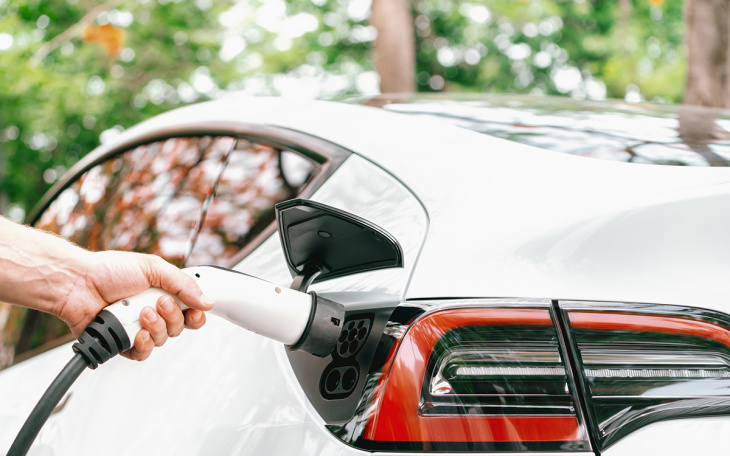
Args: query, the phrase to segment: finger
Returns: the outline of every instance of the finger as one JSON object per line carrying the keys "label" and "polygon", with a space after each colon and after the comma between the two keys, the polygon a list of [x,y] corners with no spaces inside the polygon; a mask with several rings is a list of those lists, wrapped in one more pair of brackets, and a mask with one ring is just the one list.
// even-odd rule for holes
{"label": "finger", "polygon": [[143,329],[136,334],[134,342],[134,346],[132,349],[122,353],[121,355],[129,359],[140,361],[147,359],[151,354],[154,347],[154,343],[148,331]]}
{"label": "finger", "polygon": [[192,329],[199,329],[204,325],[206,321],[206,317],[205,313],[199,310],[193,309],[189,309],[184,312],[185,318],[185,327]]}
{"label": "finger", "polygon": [[153,341],[155,346],[162,346],[166,341],[168,337],[166,322],[159,316],[155,310],[148,306],[142,309],[140,313],[140,326],[148,331]]}
{"label": "finger", "polygon": [[176,337],[181,333],[184,327],[185,318],[181,309],[169,296],[161,296],[157,301],[156,308],[157,306],[157,312],[166,323],[166,327],[167,335],[171,337]]}
{"label": "finger", "polygon": [[178,296],[183,303],[191,308],[207,311],[213,309],[213,302],[209,297],[205,296],[195,280],[176,267],[159,257],[151,255],[147,255],[143,257],[146,262],[144,270],[148,280],[151,286],[158,287]]}

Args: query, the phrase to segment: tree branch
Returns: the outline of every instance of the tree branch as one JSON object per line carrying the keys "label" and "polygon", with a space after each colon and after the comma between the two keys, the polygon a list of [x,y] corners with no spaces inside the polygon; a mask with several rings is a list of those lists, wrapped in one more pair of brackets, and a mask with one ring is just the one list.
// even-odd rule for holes
{"label": "tree branch", "polygon": [[87,12],[78,22],[42,45],[34,54],[30,60],[31,66],[35,66],[40,63],[43,59],[60,46],[74,37],[82,33],[84,29],[96,19],[102,13],[121,5],[124,0],[110,0]]}

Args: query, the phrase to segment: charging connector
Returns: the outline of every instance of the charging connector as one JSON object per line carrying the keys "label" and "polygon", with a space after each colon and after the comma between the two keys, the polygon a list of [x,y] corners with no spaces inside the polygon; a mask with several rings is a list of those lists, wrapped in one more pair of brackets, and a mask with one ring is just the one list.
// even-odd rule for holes
{"label": "charging connector", "polygon": [[290,350],[301,350],[319,357],[325,357],[332,353],[336,346],[342,327],[345,311],[342,304],[326,299],[311,292],[310,294],[313,299],[309,318],[306,326],[299,340],[294,344],[287,346]]}

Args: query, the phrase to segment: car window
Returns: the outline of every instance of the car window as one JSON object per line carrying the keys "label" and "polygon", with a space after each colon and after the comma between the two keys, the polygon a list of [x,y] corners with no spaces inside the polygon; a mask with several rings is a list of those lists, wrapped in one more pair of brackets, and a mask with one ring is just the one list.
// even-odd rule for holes
{"label": "car window", "polygon": [[156,254],[179,266],[183,264],[201,217],[204,205],[210,194],[227,157],[235,142],[234,138],[195,137],[191,138],[174,138],[139,146],[92,168],[61,193],[43,214],[36,226],[42,229],[53,231],[81,246],[94,250],[120,249]]}
{"label": "car window", "polygon": [[216,191],[204,209],[201,228],[193,240],[191,252],[186,258],[186,265],[212,264],[230,266],[231,260],[250,242],[275,219],[274,206],[278,202],[294,198],[311,177],[314,169],[313,162],[293,152],[239,139],[216,183]]}
{"label": "car window", "polygon": [[[274,204],[295,197],[312,178],[318,167],[311,161],[294,152],[240,138],[200,136],[166,139],[137,146],[90,168],[58,195],[42,214],[35,226],[58,234],[83,247],[93,250],[125,250],[156,254],[178,266],[205,264],[230,265],[231,260],[274,220]],[[0,368],[57,345],[70,338],[67,326],[53,316],[0,303]]]}

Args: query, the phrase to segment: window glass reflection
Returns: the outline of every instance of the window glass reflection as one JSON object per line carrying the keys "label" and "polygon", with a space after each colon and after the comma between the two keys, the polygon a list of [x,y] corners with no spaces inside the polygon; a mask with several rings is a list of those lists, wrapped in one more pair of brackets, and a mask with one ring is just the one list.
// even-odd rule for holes
{"label": "window glass reflection", "polygon": [[56,232],[82,246],[95,250],[118,249],[156,254],[179,266],[183,264],[203,212],[204,203],[212,193],[214,184],[235,142],[233,137],[194,137],[190,138],[174,138],[140,146],[118,157],[92,168],[76,182],[64,191],[42,216],[38,227]]}
{"label": "window glass reflection", "polygon": [[231,153],[227,164],[217,183],[215,195],[208,206],[197,238],[187,263],[192,265],[205,264],[229,265],[230,259],[275,219],[274,207],[276,203],[296,197],[309,179],[314,169],[312,162],[293,152],[287,151],[280,151],[270,146],[246,141],[239,139],[236,147]]}
{"label": "window glass reflection", "polygon": [[[92,168],[59,195],[42,215],[37,227],[55,232],[81,246],[94,250],[118,249],[157,254],[180,267],[189,251],[203,213],[204,203],[212,196],[213,187],[236,141],[233,137],[191,137],[187,138],[173,138],[140,146]],[[67,326],[55,317],[0,303],[0,368],[9,366],[19,354],[23,358],[56,345],[69,334]]]}

